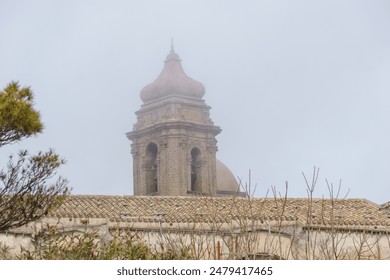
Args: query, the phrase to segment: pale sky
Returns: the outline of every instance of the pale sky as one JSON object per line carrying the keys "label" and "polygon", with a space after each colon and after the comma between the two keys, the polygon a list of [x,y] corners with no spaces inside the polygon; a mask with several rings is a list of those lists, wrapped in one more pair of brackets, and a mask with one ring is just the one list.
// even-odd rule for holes
{"label": "pale sky", "polygon": [[252,172],[251,181],[257,184],[256,197],[262,197],[272,185],[283,193],[285,181],[289,184],[288,197],[306,197],[306,190],[302,172],[310,177],[315,166],[321,168],[315,197],[328,196],[325,178],[337,185],[342,180],[341,197],[349,190],[348,198],[365,198],[380,204],[390,200],[390,66],[390,0],[264,1],[212,1],[196,0],[192,1],[110,0],[103,1],[0,0],[0,87],[4,88],[12,79],[31,87],[35,94],[35,103],[45,125],[43,134],[11,146],[3,147],[0,152],[0,164],[4,167],[6,156],[21,149],[29,149],[31,153],[54,148],[68,163],[58,172],[69,180],[74,194],[129,195],[133,194],[131,144],[125,135],[136,121],[135,113],[142,104],[139,94],[142,88],[157,78],[169,51],[172,36],[186,74],[206,87],[205,102],[212,107],[210,116],[223,132],[217,136],[219,150],[217,156],[244,182],[248,181],[248,169]]}

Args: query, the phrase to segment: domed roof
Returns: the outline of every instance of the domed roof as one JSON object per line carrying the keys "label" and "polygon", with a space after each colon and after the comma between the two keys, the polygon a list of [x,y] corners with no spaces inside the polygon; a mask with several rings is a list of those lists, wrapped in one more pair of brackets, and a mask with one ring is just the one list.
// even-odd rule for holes
{"label": "domed roof", "polygon": [[217,187],[217,191],[219,191],[237,193],[239,192],[239,186],[236,179],[233,174],[229,169],[227,166],[217,159],[216,162],[216,167]]}
{"label": "domed roof", "polygon": [[169,54],[166,59],[164,67],[161,73],[157,79],[152,83],[144,87],[141,91],[140,95],[143,102],[145,103],[157,100],[164,97],[171,96],[180,96],[201,99],[205,92],[204,86],[200,83],[192,79],[185,74],[181,64],[179,56],[174,52],[173,46],[171,46],[171,50]]}

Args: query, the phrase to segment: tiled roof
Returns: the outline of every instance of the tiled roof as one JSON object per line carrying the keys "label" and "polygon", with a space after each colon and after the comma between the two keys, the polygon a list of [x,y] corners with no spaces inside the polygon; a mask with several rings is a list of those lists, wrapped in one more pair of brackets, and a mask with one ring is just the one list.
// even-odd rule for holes
{"label": "tiled roof", "polygon": [[57,218],[106,218],[112,221],[138,221],[151,222],[161,220],[168,222],[211,222],[226,222],[243,218],[268,221],[278,221],[281,217],[281,221],[296,221],[305,225],[307,220],[311,220],[311,224],[321,226],[335,225],[344,227],[352,226],[382,228],[390,229],[390,214],[380,210],[380,206],[364,199],[343,199],[337,200],[313,199],[311,204],[308,199],[277,199],[217,197],[185,197],[135,196],[91,196],[73,195],[68,197],[60,208],[50,213],[48,217]]}
{"label": "tiled roof", "polygon": [[382,204],[380,208],[383,209],[390,210],[390,201],[388,202],[387,202],[383,204]]}

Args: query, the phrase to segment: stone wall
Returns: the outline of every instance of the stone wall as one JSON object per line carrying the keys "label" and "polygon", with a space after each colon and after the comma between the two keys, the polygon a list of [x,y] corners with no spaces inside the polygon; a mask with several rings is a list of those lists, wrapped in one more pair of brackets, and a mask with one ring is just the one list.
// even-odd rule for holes
{"label": "stone wall", "polygon": [[35,235],[46,229],[55,227],[58,231],[64,233],[77,232],[81,233],[85,232],[96,233],[102,245],[119,235],[130,235],[138,238],[152,249],[156,251],[167,250],[180,250],[184,248],[196,259],[243,259],[247,258],[266,259],[390,259],[390,240],[388,232],[370,231],[337,230],[304,229],[293,223],[281,224],[277,223],[259,224],[251,228],[238,222],[232,223],[200,223],[196,222],[188,223],[172,223],[156,220],[148,222],[133,221],[123,222],[117,222],[99,218],[81,219],[66,218],[56,219],[51,218],[5,233],[0,233],[0,243],[9,248],[8,253],[14,256],[20,253],[22,248],[29,250],[33,249],[32,241]]}

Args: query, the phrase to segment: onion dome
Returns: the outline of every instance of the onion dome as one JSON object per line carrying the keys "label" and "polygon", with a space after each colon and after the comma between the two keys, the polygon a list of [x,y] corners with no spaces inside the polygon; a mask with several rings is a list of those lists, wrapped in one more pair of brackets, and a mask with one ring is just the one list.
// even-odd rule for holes
{"label": "onion dome", "polygon": [[205,92],[204,86],[200,83],[192,79],[185,74],[181,64],[181,61],[178,55],[176,54],[172,44],[171,50],[166,59],[164,67],[160,75],[155,81],[148,85],[144,87],[141,91],[141,98],[144,103],[155,101],[162,98],[170,96],[179,96],[198,99],[202,98]]}

